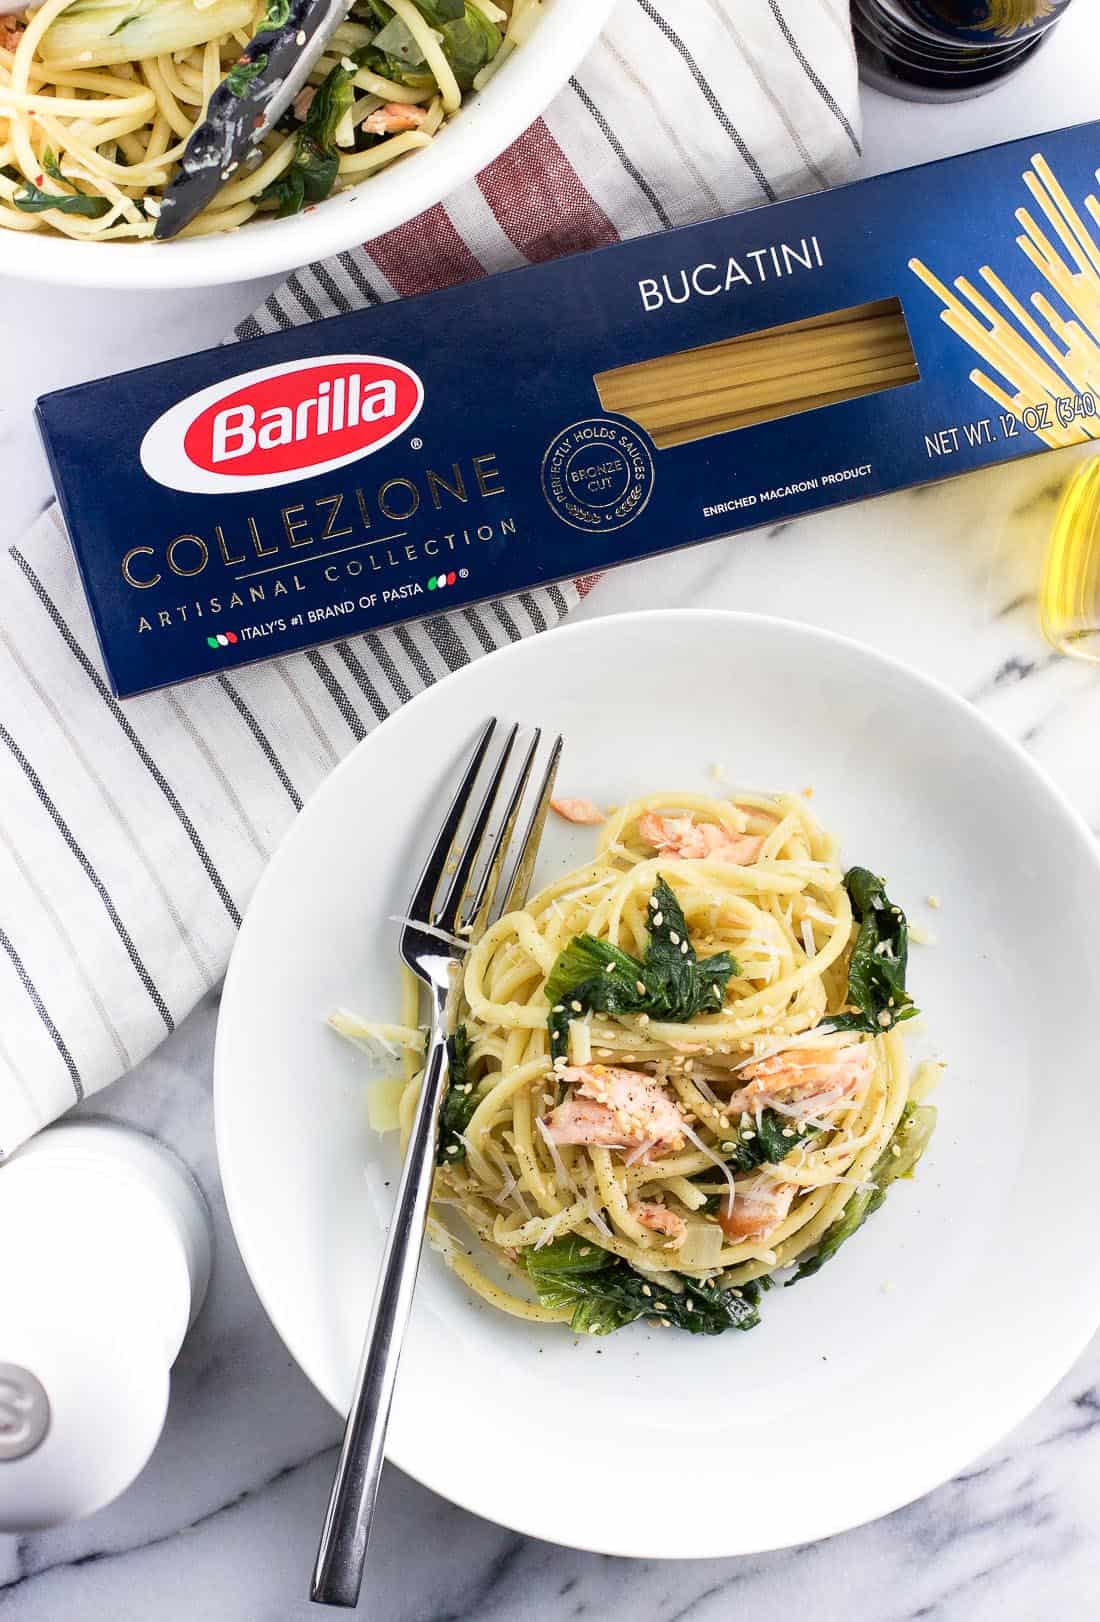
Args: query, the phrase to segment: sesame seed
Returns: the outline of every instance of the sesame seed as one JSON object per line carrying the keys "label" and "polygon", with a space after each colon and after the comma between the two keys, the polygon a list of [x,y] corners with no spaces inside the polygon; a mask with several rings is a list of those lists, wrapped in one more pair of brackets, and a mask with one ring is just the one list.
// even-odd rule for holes
{"label": "sesame seed", "polygon": [[741,1133],[743,1141],[750,1141],[756,1138],[756,1133],[751,1130],[746,1130]]}
{"label": "sesame seed", "polygon": [[652,1292],[651,1287],[647,1284],[643,1284],[642,1289],[643,1296],[652,1297]]}
{"label": "sesame seed", "polygon": [[654,914],[653,923],[655,927],[659,927],[664,923],[663,915],[658,912]]}
{"label": "sesame seed", "polygon": [[553,1006],[552,1013],[561,1013],[565,1011],[563,1004],[558,1004]]}
{"label": "sesame seed", "polygon": [[655,1310],[659,1312],[665,1312],[669,1311],[667,1302],[657,1301],[655,1304]]}
{"label": "sesame seed", "polygon": [[651,909],[656,910],[658,904],[656,896],[650,896],[648,904]]}
{"label": "sesame seed", "polygon": [[735,1141],[725,1141],[720,1144],[721,1151],[728,1154],[733,1151],[736,1147]]}
{"label": "sesame seed", "polygon": [[647,990],[643,981],[637,979],[636,984],[636,990],[640,995],[644,995]]}
{"label": "sesame seed", "polygon": [[669,931],[669,937],[670,943],[675,946],[680,944],[680,936],[674,931]]}
{"label": "sesame seed", "polygon": [[579,1252],[579,1256],[586,1256],[591,1253],[592,1247],[590,1246],[582,1246]]}
{"label": "sesame seed", "polygon": [[941,898],[937,895],[931,894],[926,897],[927,906],[937,911],[942,905]]}
{"label": "sesame seed", "polygon": [[459,1147],[456,1143],[448,1146],[446,1152],[450,1155],[457,1155],[459,1152]]}
{"label": "sesame seed", "polygon": [[639,1017],[639,1024],[644,1027],[650,1023],[650,1015],[646,1013],[642,1013]]}
{"label": "sesame seed", "polygon": [[896,1158],[900,1158],[901,1154],[900,1146],[896,1144],[891,1146],[891,1153]]}
{"label": "sesame seed", "polygon": [[789,1127],[782,1129],[781,1135],[785,1138],[790,1138],[796,1136],[795,1129]]}
{"label": "sesame seed", "polygon": [[690,950],[688,942],[685,941],[681,944],[680,949],[682,955],[688,955]]}
{"label": "sesame seed", "polygon": [[306,35],[304,30],[299,30],[296,36],[296,44],[300,47],[306,43]]}
{"label": "sesame seed", "polygon": [[573,1012],[580,1013],[583,1011],[581,1003],[577,1000],[573,1000],[570,1004],[570,1007]]}

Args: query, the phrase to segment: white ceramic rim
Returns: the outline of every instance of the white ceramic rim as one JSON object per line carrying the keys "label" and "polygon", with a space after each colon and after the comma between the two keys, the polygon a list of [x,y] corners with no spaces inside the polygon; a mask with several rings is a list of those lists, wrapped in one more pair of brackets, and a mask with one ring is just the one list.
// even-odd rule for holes
{"label": "white ceramic rim", "polygon": [[[719,622],[732,638],[740,625],[769,626],[873,659],[968,718],[1045,792],[1053,814],[1062,818],[1067,838],[1075,838],[1083,861],[1100,876],[1100,850],[1084,818],[1026,750],[973,705],[942,682],[860,641],[806,622],[748,612],[701,609],[657,609],[608,616],[618,625],[666,622],[672,634],[706,622]],[[811,1541],[818,1541],[889,1515],[939,1487],[993,1446],[1043,1400],[1083,1352],[1100,1324],[1099,1298],[1078,1303],[1075,1323],[1032,1369],[1026,1396],[986,1402],[984,1423],[941,1454],[937,1467],[906,1483],[904,1490],[887,1492],[872,1515],[853,1515],[831,1503]],[[215,1130],[220,1173],[233,1232],[248,1274],[275,1329],[312,1384],[339,1413],[343,1410],[335,1395],[296,1352],[292,1333],[265,1289],[242,1195],[235,1185],[232,1155],[224,1118],[228,1084],[223,1074],[224,1044],[220,1019],[213,1066]],[[746,1547],[731,1536],[729,1546],[699,1545],[679,1550],[655,1549],[647,1537],[645,1545],[620,1546],[571,1536],[567,1546],[627,1558],[674,1559],[727,1558],[794,1546],[807,1540],[804,1536],[778,1537]],[[492,1518],[483,1507],[455,1491],[451,1482],[443,1489],[424,1468],[414,1468],[402,1454],[387,1447],[387,1459],[426,1487],[481,1518]],[[310,798],[282,845],[303,828],[308,811],[325,795],[338,794],[352,760],[370,741],[369,736],[334,769]],[[528,1537],[554,1540],[554,1531],[523,1512],[510,1512],[501,1523]],[[261,877],[237,941],[243,940],[255,902],[279,883],[274,857]],[[559,627],[545,635],[566,640],[593,636],[600,620]],[[423,690],[381,724],[387,726],[428,702],[445,681]],[[222,996],[232,997],[241,953],[237,946],[227,972]],[[477,660],[479,666],[507,659],[521,644],[511,644]]]}
{"label": "white ceramic rim", "polygon": [[427,149],[302,214],[287,219],[252,221],[238,231],[166,244],[81,242],[44,232],[0,232],[0,275],[60,285],[129,289],[167,289],[229,284],[278,274],[359,245],[410,220],[443,199],[495,159],[537,119],[568,80],[603,28],[616,0],[554,0],[534,35]]}

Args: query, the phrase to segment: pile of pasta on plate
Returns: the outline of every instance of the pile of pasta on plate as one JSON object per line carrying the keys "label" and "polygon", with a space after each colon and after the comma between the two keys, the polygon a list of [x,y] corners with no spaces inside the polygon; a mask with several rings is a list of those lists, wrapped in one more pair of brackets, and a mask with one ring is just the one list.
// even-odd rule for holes
{"label": "pile of pasta on plate", "polygon": [[[468,952],[453,1035],[429,1234],[449,1265],[484,1301],[521,1318],[601,1335],[642,1318],[703,1335],[756,1326],[764,1291],[814,1275],[915,1168],[935,1125],[935,1110],[922,1100],[939,1076],[934,1063],[909,1068],[901,1031],[917,1011],[907,990],[908,927],[880,878],[864,867],[841,868],[836,842],[816,821],[803,795],[740,793],[728,800],[680,793],[648,796],[607,815],[585,799],[555,801],[559,814],[600,828],[593,860],[553,882],[523,908],[498,920]],[[335,1029],[374,1053],[402,1059],[401,1074],[370,1084],[371,1123],[407,1133],[419,1091],[424,1043],[416,980],[407,975],[402,1021],[384,1025],[340,1009],[330,1017]]]}

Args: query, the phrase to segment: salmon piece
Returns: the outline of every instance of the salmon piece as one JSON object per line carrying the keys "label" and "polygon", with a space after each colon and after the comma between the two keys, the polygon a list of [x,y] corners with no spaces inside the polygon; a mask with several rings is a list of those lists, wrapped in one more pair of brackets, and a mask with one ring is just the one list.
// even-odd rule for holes
{"label": "salmon piece", "polygon": [[629,1214],[644,1227],[652,1231],[669,1237],[677,1244],[682,1242],[687,1232],[687,1224],[681,1216],[655,1201],[640,1201],[627,1206]]}
{"label": "salmon piece", "polygon": [[574,823],[586,825],[600,825],[606,820],[605,815],[589,798],[565,798],[551,799],[550,805],[553,811],[566,820]]}
{"label": "salmon piece", "polygon": [[316,86],[306,85],[298,94],[292,104],[293,115],[300,121],[305,122],[316,93]]}
{"label": "salmon piece", "polygon": [[426,111],[418,106],[395,103],[390,103],[371,112],[363,122],[363,128],[369,133],[377,135],[388,135],[419,128],[426,121],[427,115]]}
{"label": "salmon piece", "polygon": [[730,1111],[753,1111],[775,1102],[812,1104],[814,1100],[836,1102],[851,1095],[868,1076],[873,1066],[873,1053],[870,1043],[855,1043],[837,1047],[794,1047],[783,1050],[745,1068],[742,1072],[748,1083],[730,1096]]}
{"label": "salmon piece", "polygon": [[764,841],[764,836],[731,833],[719,825],[707,822],[695,823],[690,816],[666,818],[649,811],[638,820],[638,832],[643,840],[657,849],[659,853],[685,860],[717,860],[739,865],[749,865],[757,860]]}
{"label": "salmon piece", "polygon": [[727,1202],[723,1200],[719,1209],[719,1221],[725,1235],[733,1242],[765,1238],[782,1222],[789,1212],[797,1186],[792,1183],[778,1183],[768,1177],[738,1184],[732,1211],[728,1211]]}
{"label": "salmon piece", "polygon": [[556,1074],[576,1088],[572,1095],[550,1113],[544,1124],[555,1144],[572,1144],[645,1151],[640,1158],[647,1163],[655,1149],[658,1153],[681,1148],[686,1140],[683,1131],[684,1118],[676,1101],[655,1079],[644,1073],[621,1067],[593,1064],[563,1068]]}

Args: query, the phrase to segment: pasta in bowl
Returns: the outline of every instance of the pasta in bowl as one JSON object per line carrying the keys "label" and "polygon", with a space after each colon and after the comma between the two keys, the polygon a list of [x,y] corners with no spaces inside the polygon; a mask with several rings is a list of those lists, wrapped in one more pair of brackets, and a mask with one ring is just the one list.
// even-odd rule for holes
{"label": "pasta in bowl", "polygon": [[358,0],[289,113],[232,175],[181,240],[152,244],[163,192],[214,88],[239,70],[242,46],[286,14],[286,0],[140,0],[136,6],[97,0],[45,0],[45,5],[0,16],[0,269],[52,280],[119,286],[197,285],[268,273],[330,254],[398,225],[434,203],[498,155],[541,111],[596,38],[611,0],[470,0],[457,16],[458,0]]}
{"label": "pasta in bowl", "polygon": [[[862,867],[840,868],[836,844],[798,795],[741,794],[729,800],[677,793],[651,796],[622,807],[604,823],[595,859],[549,884],[522,909],[499,919],[469,951],[450,1049],[450,1083],[443,1110],[430,1236],[450,1266],[482,1300],[516,1317],[602,1335],[642,1318],[705,1335],[756,1327],[763,1290],[813,1275],[882,1203],[892,1182],[913,1172],[935,1125],[935,1110],[923,1101],[941,1067],[928,1062],[911,1073],[898,1029],[917,1012],[906,989],[909,926],[879,877]],[[379,1027],[341,1009],[330,1021],[340,1033],[373,1049],[405,1048],[404,1073],[374,1092],[374,1124],[408,1131],[421,1084],[417,981],[407,972],[402,1024]],[[573,822],[603,821],[589,801],[563,800],[554,807]]]}

